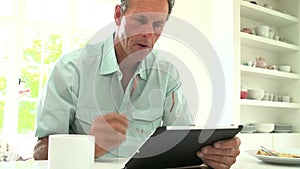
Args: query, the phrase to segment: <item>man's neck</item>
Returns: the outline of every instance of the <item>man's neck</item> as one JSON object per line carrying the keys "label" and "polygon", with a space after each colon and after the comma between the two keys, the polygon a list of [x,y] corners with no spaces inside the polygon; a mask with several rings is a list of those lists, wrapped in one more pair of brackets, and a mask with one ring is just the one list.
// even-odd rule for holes
{"label": "man's neck", "polygon": [[123,74],[122,80],[121,81],[123,89],[125,90],[134,74],[136,72],[139,62],[134,61],[130,61],[130,59],[127,59],[127,58],[123,60],[119,65],[120,70]]}

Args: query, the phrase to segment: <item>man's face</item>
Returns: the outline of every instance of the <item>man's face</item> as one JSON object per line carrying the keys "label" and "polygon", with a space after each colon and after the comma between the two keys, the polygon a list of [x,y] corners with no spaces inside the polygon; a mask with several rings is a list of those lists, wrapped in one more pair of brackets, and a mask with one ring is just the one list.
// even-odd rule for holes
{"label": "man's face", "polygon": [[[168,12],[168,4],[167,0],[130,0],[126,11],[123,15],[119,17],[119,21],[115,21],[119,27],[118,31],[116,33],[121,47],[117,53],[120,52],[126,53],[126,56],[128,56],[138,53],[140,59],[144,59],[147,55],[152,49],[155,43],[158,39],[163,30],[164,25],[166,21]],[[118,12],[118,8],[117,7],[115,11]],[[116,13],[115,14],[116,19]]]}

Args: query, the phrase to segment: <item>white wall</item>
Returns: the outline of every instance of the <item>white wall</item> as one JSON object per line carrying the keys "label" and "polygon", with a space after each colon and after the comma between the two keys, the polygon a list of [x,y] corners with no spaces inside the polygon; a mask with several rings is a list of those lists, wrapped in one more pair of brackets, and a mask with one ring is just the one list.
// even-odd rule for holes
{"label": "white wall", "polygon": [[234,0],[211,0],[212,14],[211,16],[212,26],[212,43],[222,64],[224,72],[226,83],[226,97],[224,113],[222,120],[222,124],[226,125],[239,122],[238,113],[239,115],[239,105],[236,98],[239,98],[239,92],[237,92],[236,88],[240,88],[238,80],[239,78],[239,71],[234,72],[234,69],[239,66],[240,62],[234,59],[236,54],[235,52],[237,47],[236,43],[240,43],[235,40],[235,32],[240,32],[235,28],[237,28],[234,19],[236,12],[235,4]]}
{"label": "white wall", "polygon": [[[234,49],[233,30],[233,0],[219,1],[221,0],[191,0],[185,1],[177,0],[172,15],[183,20],[188,24],[195,26],[208,40],[213,46],[218,56],[223,68],[226,81],[226,103],[224,113],[219,121],[218,125],[228,125],[234,123],[234,105],[233,101],[236,96],[233,92],[234,85],[233,62]],[[212,104],[212,88],[210,72],[207,71],[206,63],[204,63],[193,49],[191,44],[189,44],[181,39],[173,39],[163,36],[158,43],[158,48],[162,50],[167,50],[177,57],[169,60],[176,65],[180,72],[181,78],[183,81],[183,88],[187,99],[193,113],[197,113],[196,125],[203,125],[207,124],[207,120],[209,115]],[[178,33],[180,34],[185,31],[190,31],[188,30],[180,29],[183,25],[178,25],[172,29],[178,29]],[[199,43],[199,49],[204,51],[202,43]],[[194,37],[196,42],[198,37]],[[184,63],[184,68],[182,67],[182,63]],[[177,63],[181,61],[181,65]],[[193,75],[189,75],[191,71]],[[191,84],[195,82],[195,86]],[[195,98],[195,93],[197,98]]]}

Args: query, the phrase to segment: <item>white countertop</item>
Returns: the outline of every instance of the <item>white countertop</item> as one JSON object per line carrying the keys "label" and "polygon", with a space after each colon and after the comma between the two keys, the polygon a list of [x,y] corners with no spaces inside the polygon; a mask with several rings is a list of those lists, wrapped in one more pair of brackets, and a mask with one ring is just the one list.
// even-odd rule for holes
{"label": "white countertop", "polygon": [[[289,166],[285,165],[277,165],[265,163],[262,162],[255,157],[251,156],[248,154],[244,152],[242,152],[240,156],[238,158],[236,164],[231,168],[234,169],[295,169],[299,169],[300,165]],[[0,162],[0,169],[47,169],[47,166],[48,162],[46,161],[39,161],[29,160],[27,161],[6,162]],[[126,159],[107,159],[109,160],[104,160],[95,162],[95,169],[121,169],[126,161],[128,160]]]}

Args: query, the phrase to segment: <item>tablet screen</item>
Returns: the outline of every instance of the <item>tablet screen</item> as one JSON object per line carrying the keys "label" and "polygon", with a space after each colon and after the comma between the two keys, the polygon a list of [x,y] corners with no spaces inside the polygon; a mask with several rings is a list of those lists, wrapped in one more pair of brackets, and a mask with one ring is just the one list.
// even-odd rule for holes
{"label": "tablet screen", "polygon": [[142,168],[145,169],[149,168],[149,169],[182,167],[200,165],[203,163],[201,159],[197,157],[196,153],[202,147],[207,145],[211,145],[215,142],[221,140],[233,138],[242,128],[242,125],[234,127],[202,128],[192,126],[188,127],[175,126],[169,127],[164,126],[162,127],[158,127],[154,132],[143,144],[133,156],[129,160],[125,165],[124,169],[138,169]]}

